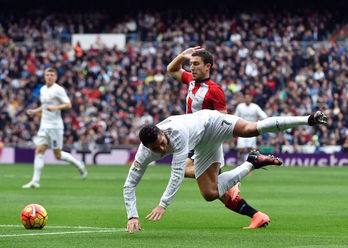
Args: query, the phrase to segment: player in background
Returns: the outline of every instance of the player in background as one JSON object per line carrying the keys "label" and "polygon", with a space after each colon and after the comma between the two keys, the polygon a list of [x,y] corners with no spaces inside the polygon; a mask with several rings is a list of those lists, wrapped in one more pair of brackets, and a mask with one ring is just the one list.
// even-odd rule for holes
{"label": "player in background", "polygon": [[[213,66],[213,56],[207,51],[198,46],[197,47],[189,48],[181,53],[170,62],[167,68],[169,75],[188,86],[188,92],[186,98],[186,114],[190,114],[203,109],[217,110],[223,113],[227,113],[225,98],[224,92],[217,83],[213,82],[210,78],[210,74]],[[194,154],[191,150],[186,163],[185,177],[194,178],[194,173],[193,160]],[[191,74],[182,68],[182,64],[189,59],[190,64]]]}
{"label": "player in background", "polygon": [[249,122],[233,115],[222,114],[214,110],[202,110],[189,115],[179,115],[169,117],[157,125],[147,125],[140,130],[139,136],[141,143],[138,149],[135,160],[129,171],[124,187],[124,199],[128,218],[127,231],[134,234],[134,229],[141,230],[136,204],[136,187],[144,174],[149,163],[172,154],[171,174],[167,187],[160,200],[159,205],[152,210],[146,217],[147,220],[160,220],[176,194],[184,178],[187,154],[190,150],[195,149],[195,158],[194,162],[195,176],[202,195],[207,202],[219,199],[227,205],[234,205],[234,199],[229,197],[228,191],[253,169],[257,169],[269,165],[281,165],[282,161],[272,156],[265,156],[256,151],[251,152],[246,162],[232,170],[224,172],[218,175],[219,168],[224,159],[219,150],[223,141],[230,140],[236,137],[251,137],[270,132],[279,132],[302,125],[310,126],[327,123],[327,118],[322,112],[318,111],[314,114],[307,116],[283,117],[270,117],[258,122]]}
{"label": "player in background", "polygon": [[42,170],[44,166],[44,154],[48,147],[53,149],[56,159],[68,162],[75,165],[81,174],[84,180],[87,176],[87,171],[83,162],[76,159],[69,153],[62,151],[63,143],[63,133],[64,127],[61,115],[61,110],[71,109],[71,103],[64,89],[60,85],[56,84],[57,78],[57,71],[52,68],[47,68],[44,73],[45,85],[40,90],[40,96],[41,106],[35,109],[28,109],[26,113],[30,116],[37,114],[41,114],[41,118],[40,127],[37,136],[34,140],[34,142],[37,146],[35,150],[34,169],[32,180],[28,183],[22,186],[22,188],[40,188],[40,178]]}
{"label": "player in background", "polygon": [[[173,77],[184,84],[188,85],[188,93],[186,99],[186,113],[191,114],[203,109],[219,110],[222,113],[227,113],[225,97],[224,93],[218,84],[212,81],[210,77],[213,65],[213,56],[207,51],[199,46],[188,48],[172,60],[167,67],[168,73]],[[229,198],[238,195],[235,200],[234,204],[224,205],[231,210],[242,215],[250,216],[251,220],[250,226],[256,228],[264,225],[265,221],[269,221],[269,217],[265,214],[251,207],[239,194],[239,182],[229,191]],[[190,151],[186,160],[185,177],[194,178],[194,157],[195,159],[194,150]],[[182,64],[189,59],[190,64],[191,74],[182,68]],[[222,158],[224,155],[222,145],[219,150]],[[220,170],[224,165],[224,161],[220,165]]]}
{"label": "player in background", "polygon": [[[245,120],[252,122],[255,122],[267,118],[267,114],[256,104],[251,102],[252,100],[252,95],[247,90],[244,95],[244,102],[238,104],[236,108],[235,115],[240,117]],[[246,154],[257,148],[257,138],[255,137],[251,137],[247,138],[239,137],[237,141],[238,157],[239,163],[245,160]]]}

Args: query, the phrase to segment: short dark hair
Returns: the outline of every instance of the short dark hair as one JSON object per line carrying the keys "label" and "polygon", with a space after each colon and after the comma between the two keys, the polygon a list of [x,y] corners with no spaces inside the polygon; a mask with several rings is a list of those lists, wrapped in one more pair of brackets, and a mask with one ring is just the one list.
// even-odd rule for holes
{"label": "short dark hair", "polygon": [[204,64],[210,63],[211,65],[211,69],[213,66],[213,55],[211,53],[206,50],[200,50],[195,52],[190,56],[199,56],[202,60]]}
{"label": "short dark hair", "polygon": [[161,130],[155,125],[151,124],[145,126],[140,130],[139,135],[140,140],[143,144],[144,146],[148,147],[148,145],[154,143],[157,139],[160,132]]}

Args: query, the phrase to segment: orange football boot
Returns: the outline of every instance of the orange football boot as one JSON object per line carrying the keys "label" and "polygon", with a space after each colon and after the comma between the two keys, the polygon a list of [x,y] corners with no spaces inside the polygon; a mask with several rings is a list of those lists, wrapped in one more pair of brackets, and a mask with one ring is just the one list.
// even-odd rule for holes
{"label": "orange football boot", "polygon": [[270,218],[265,214],[259,211],[256,213],[255,213],[253,217],[249,226],[247,227],[242,228],[244,229],[253,229],[262,227],[266,227],[270,222]]}

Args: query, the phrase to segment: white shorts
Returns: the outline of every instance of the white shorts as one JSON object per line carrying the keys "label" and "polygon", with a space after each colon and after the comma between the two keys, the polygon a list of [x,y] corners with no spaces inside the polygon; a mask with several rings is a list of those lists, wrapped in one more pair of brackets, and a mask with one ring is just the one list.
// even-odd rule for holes
{"label": "white shorts", "polygon": [[255,137],[246,138],[238,137],[237,144],[237,148],[252,148],[256,149],[257,147],[257,138]]}
{"label": "white shorts", "polygon": [[61,150],[63,146],[63,130],[61,129],[39,129],[38,133],[36,137],[34,137],[34,144],[37,145],[46,145],[50,148],[56,150],[54,149],[59,149]]}
{"label": "white shorts", "polygon": [[213,163],[217,162],[224,166],[224,158],[222,146],[223,141],[228,140],[234,139],[233,132],[236,123],[239,117],[235,116],[222,114],[218,113],[211,116],[211,119],[200,142],[195,148],[194,164],[195,174],[196,179],[205,172]]}

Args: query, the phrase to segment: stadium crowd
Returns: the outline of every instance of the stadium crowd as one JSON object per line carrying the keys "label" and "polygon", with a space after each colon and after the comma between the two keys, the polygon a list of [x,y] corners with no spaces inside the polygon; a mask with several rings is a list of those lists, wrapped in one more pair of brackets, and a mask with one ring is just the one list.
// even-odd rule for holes
{"label": "stadium crowd", "polygon": [[[95,145],[103,147],[138,144],[137,132],[144,123],[157,123],[169,115],[185,113],[186,86],[169,77],[165,67],[179,53],[190,46],[201,45],[214,54],[215,62],[212,79],[218,83],[225,92],[228,112],[233,113],[245,91],[249,91],[258,105],[270,116],[279,115],[305,115],[321,108],[329,117],[329,124],[314,129],[302,127],[283,134],[265,135],[258,140],[260,145],[273,147],[278,152],[283,145],[311,145],[315,146],[338,145],[348,150],[348,48],[343,35],[337,35],[337,31],[346,28],[342,18],[328,11],[296,12],[287,11],[275,13],[270,10],[265,12],[246,12],[237,14],[225,12],[215,14],[198,11],[189,15],[179,13],[174,11],[141,13],[132,17],[126,16],[121,20],[114,20],[109,14],[101,12],[85,13],[56,13],[46,14],[35,11],[18,19],[12,14],[7,14],[0,19],[0,139],[7,145],[30,146],[39,126],[39,118],[30,119],[25,113],[25,109],[39,106],[38,97],[40,88],[43,84],[43,70],[48,67],[57,68],[59,75],[58,83],[66,89],[71,99],[73,109],[63,113],[65,125],[65,143],[66,148],[87,149]],[[126,50],[108,49],[100,44],[83,51],[79,45],[71,45],[71,33],[120,33],[127,33]],[[231,142],[229,147],[233,148],[235,144]]]}

